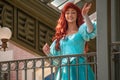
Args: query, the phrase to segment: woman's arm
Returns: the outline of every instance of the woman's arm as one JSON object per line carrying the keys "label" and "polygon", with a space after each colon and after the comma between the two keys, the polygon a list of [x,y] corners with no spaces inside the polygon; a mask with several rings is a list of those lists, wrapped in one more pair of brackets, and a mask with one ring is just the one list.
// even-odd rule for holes
{"label": "woman's arm", "polygon": [[87,32],[90,33],[93,31],[93,26],[91,21],[88,15],[85,15],[84,17],[86,25],[87,25]]}
{"label": "woman's arm", "polygon": [[90,9],[92,4],[91,3],[89,4],[85,3],[85,4],[82,9],[82,15],[84,19],[87,26],[87,32],[90,33],[93,31],[93,26],[91,21],[88,15],[88,13]]}

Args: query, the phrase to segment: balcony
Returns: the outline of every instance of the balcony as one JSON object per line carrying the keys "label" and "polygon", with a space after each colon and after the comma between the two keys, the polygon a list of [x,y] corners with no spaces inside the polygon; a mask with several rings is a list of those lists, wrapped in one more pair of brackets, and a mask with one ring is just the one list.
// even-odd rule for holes
{"label": "balcony", "polygon": [[[99,72],[97,72],[97,61],[96,52],[91,52],[86,54],[70,55],[60,56],[50,57],[46,57],[46,56],[39,58],[26,59],[9,61],[4,61],[0,62],[0,80],[54,80],[55,75],[56,75],[58,69],[61,69],[60,73],[61,71],[62,73],[62,68],[65,68],[67,66],[68,80],[71,80],[70,75],[70,68],[73,66],[76,68],[74,69],[78,71],[78,66],[84,66],[85,68],[86,80],[90,80],[88,78],[88,70],[89,66],[91,67],[93,71],[95,76],[94,75],[94,80],[98,80],[97,77]],[[115,80],[118,80],[119,78],[119,74],[116,73],[119,73],[118,67],[120,67],[120,42],[113,42],[111,48],[112,51],[111,56],[111,70],[115,69],[114,72],[111,73],[111,78],[115,76]],[[83,62],[79,63],[78,59],[82,59],[83,57],[85,60]],[[79,75],[78,77],[79,73],[73,73],[76,74],[77,80],[79,80],[80,76]],[[73,64],[69,64],[71,63],[71,59],[74,59],[75,61],[75,63]],[[112,75],[113,73],[115,75]],[[64,60],[64,65],[63,63]],[[114,63],[114,67],[113,65]]]}
{"label": "balcony", "polygon": [[[90,67],[92,71],[93,70],[95,77],[94,77],[95,79],[93,80],[97,80],[97,70],[96,53],[92,52],[92,53],[85,54],[73,55],[60,56],[52,57],[45,57],[30,59],[21,60],[7,61],[0,62],[0,80],[54,80],[54,78],[57,72],[57,69],[61,69],[60,70],[61,73],[62,72],[62,68],[65,68],[69,70],[67,70],[68,76],[68,80],[71,80],[70,75],[71,75],[70,73],[71,67],[74,67],[77,73],[72,73],[77,75],[74,76],[78,77],[75,79],[79,80],[80,76],[78,72],[79,66],[84,67],[85,72],[86,76],[85,75],[86,79],[86,80],[90,80],[88,78],[89,72],[88,74],[88,70]],[[71,60],[73,60],[74,58],[75,63],[71,62]],[[82,62],[79,63],[79,60],[82,60]],[[85,59],[84,62],[82,59],[84,58]],[[60,76],[61,76],[63,75],[60,73],[61,74]],[[69,64],[72,63],[74,64]],[[64,65],[63,63],[64,61]]]}

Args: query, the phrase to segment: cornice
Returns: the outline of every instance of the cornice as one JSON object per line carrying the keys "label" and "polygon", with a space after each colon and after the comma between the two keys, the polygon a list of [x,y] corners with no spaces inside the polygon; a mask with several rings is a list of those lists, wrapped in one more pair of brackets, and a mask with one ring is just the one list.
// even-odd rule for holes
{"label": "cornice", "polygon": [[58,12],[45,4],[37,0],[7,0],[5,1],[13,5],[19,9],[23,11],[32,16],[41,22],[47,25],[47,26],[51,26],[49,27],[54,28],[56,24],[57,20],[59,16],[59,12]]}

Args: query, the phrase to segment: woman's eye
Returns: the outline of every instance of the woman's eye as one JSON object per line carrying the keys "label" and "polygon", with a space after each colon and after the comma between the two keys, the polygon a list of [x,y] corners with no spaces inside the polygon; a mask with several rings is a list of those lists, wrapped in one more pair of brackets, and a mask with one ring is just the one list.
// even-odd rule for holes
{"label": "woman's eye", "polygon": [[69,12],[66,12],[66,14],[69,14]]}
{"label": "woman's eye", "polygon": [[70,12],[73,14],[75,14],[75,12]]}
{"label": "woman's eye", "polygon": [[66,12],[66,14],[75,14],[75,12]]}
{"label": "woman's eye", "polygon": [[70,11],[72,12],[67,12],[64,14],[76,14],[76,12],[74,11]]}

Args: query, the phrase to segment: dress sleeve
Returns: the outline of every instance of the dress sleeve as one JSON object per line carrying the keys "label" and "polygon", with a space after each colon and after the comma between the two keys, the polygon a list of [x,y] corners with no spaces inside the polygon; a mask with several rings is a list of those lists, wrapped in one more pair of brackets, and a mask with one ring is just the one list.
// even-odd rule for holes
{"label": "dress sleeve", "polygon": [[60,49],[58,52],[55,48],[56,41],[53,41],[53,42],[50,47],[50,52],[48,56],[60,56],[61,52],[60,54]]}
{"label": "dress sleeve", "polygon": [[87,27],[86,23],[84,23],[80,26],[79,31],[80,35],[82,36],[85,41],[90,41],[88,40],[92,39],[96,37],[97,28],[96,25],[96,21],[92,21],[93,27],[94,27],[92,32],[90,33],[87,32]]}
{"label": "dress sleeve", "polygon": [[[50,53],[46,56],[60,56],[61,55],[61,51],[59,50],[58,52],[55,48],[56,41],[53,41],[53,42],[50,47]],[[57,65],[61,62],[59,62],[60,60],[56,58],[54,58],[53,63],[53,65]]]}

